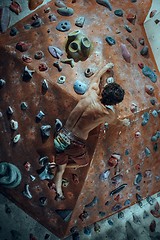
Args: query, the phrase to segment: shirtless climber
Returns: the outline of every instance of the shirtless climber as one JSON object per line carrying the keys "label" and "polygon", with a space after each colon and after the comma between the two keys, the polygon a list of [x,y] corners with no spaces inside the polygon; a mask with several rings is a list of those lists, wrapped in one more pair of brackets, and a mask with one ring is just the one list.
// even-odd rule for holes
{"label": "shirtless climber", "polygon": [[88,91],[86,92],[70,114],[64,126],[57,133],[54,140],[54,144],[56,152],[54,161],[50,164],[50,168],[57,166],[54,181],[56,189],[56,199],[65,199],[62,190],[62,177],[66,167],[69,168],[75,168],[87,166],[89,164],[89,160],[85,143],[88,137],[89,132],[101,124],[106,122],[109,124],[118,124],[120,123],[126,126],[130,124],[128,119],[119,120],[117,115],[117,111],[113,106],[122,101],[124,97],[124,90],[118,84],[114,83],[110,83],[104,86],[102,90],[100,90],[100,81],[103,77],[106,72],[114,66],[112,63],[108,63],[93,76],[91,80],[92,81]]}

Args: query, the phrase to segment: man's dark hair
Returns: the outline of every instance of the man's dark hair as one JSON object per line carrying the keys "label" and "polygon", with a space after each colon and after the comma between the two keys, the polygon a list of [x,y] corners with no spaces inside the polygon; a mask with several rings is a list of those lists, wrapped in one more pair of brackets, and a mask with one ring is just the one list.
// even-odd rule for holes
{"label": "man's dark hair", "polygon": [[121,102],[123,100],[125,92],[120,85],[114,82],[115,83],[110,83],[105,86],[102,92],[101,97],[102,95],[101,102],[102,104],[107,105],[114,105]]}

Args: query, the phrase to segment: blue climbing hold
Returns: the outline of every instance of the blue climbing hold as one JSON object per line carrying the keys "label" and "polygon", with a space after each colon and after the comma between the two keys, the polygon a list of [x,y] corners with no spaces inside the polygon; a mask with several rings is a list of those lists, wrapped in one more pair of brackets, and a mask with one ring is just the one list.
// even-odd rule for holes
{"label": "blue climbing hold", "polygon": [[144,66],[142,70],[142,72],[145,76],[150,78],[150,79],[154,84],[157,80],[157,75],[154,73],[155,72],[151,70],[148,66]]}
{"label": "blue climbing hold", "polygon": [[82,95],[87,91],[88,87],[86,83],[79,81],[81,80],[76,80],[73,87],[75,92],[78,94]]}

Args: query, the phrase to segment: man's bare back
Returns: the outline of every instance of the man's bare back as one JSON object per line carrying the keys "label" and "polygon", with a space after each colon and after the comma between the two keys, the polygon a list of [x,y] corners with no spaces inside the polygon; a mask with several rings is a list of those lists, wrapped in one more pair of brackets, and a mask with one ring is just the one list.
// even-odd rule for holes
{"label": "man's bare back", "polygon": [[106,122],[109,123],[113,122],[117,116],[115,110],[113,110],[104,106],[101,102],[96,88],[95,87],[91,89],[87,92],[87,93],[79,102],[69,116],[67,121],[65,125],[65,128],[81,139],[85,140],[88,138],[89,132],[98,126],[102,123]]}

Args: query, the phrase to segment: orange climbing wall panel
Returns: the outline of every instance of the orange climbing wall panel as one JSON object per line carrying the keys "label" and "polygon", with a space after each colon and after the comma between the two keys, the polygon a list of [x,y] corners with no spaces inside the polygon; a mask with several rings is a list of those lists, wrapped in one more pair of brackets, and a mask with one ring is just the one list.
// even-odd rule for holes
{"label": "orange climbing wall panel", "polygon": [[[151,4],[150,0],[138,2],[124,1],[109,1],[112,5],[112,11],[92,0],[88,1],[65,1],[66,5],[74,9],[74,14],[70,16],[62,16],[58,14],[53,0],[15,25],[18,31],[17,36],[10,36],[10,29],[0,36],[0,78],[5,80],[6,84],[0,89],[0,108],[1,114],[0,123],[0,160],[15,164],[20,170],[22,174],[22,181],[19,186],[14,189],[6,189],[1,187],[1,191],[9,198],[30,215],[59,237],[70,235],[70,229],[76,225],[79,230],[84,227],[109,216],[137,202],[136,194],[143,199],[160,190],[160,177],[159,156],[160,140],[151,141],[152,137],[160,130],[160,119],[159,115],[160,103],[160,91],[159,74],[143,28],[143,23]],[[123,86],[126,92],[124,101],[118,106],[120,118],[126,117],[130,119],[131,123],[129,127],[111,126],[101,126],[90,133],[87,145],[91,161],[88,167],[75,170],[66,170],[64,176],[65,181],[63,187],[65,201],[55,201],[55,193],[51,186],[52,180],[41,180],[37,171],[43,168],[38,160],[46,155],[50,160],[53,153],[54,155],[53,142],[54,122],[57,117],[64,123],[73,108],[81,97],[73,89],[74,82],[78,79],[89,85],[91,83],[90,78],[85,77],[84,72],[88,67],[96,71],[109,61],[114,63],[113,71],[107,76],[113,76],[116,82]],[[84,61],[75,62],[74,67],[60,62],[68,57],[65,51],[68,33],[79,29],[87,36],[92,43],[92,50],[88,59]],[[157,76],[157,81],[153,83],[150,78],[144,75],[137,63],[142,63],[152,69]],[[64,19],[70,21],[71,25],[70,31],[62,32],[56,30],[57,24]],[[47,46],[54,46],[61,49],[64,53],[59,60],[50,55]],[[40,129],[42,125],[51,125],[50,137],[45,141],[42,139]],[[24,28],[33,22],[33,17],[35,13],[42,19],[42,25],[38,27]],[[21,52],[16,49],[16,44],[20,41],[32,44],[26,52]],[[28,81],[22,79],[25,66],[35,71],[32,78]],[[122,55],[121,44],[125,44],[130,55],[130,63],[126,62]],[[118,164],[112,168],[108,161],[113,153],[118,155]],[[148,55],[142,56],[140,52],[144,46],[140,44],[139,38],[144,38],[144,45],[149,47]],[[75,20],[82,15],[86,19],[82,28],[75,25]],[[10,119],[17,121],[19,125],[16,131],[10,129]],[[28,198],[22,194],[27,183],[32,197]],[[42,50],[45,56],[38,61],[34,57],[36,52]],[[42,83],[45,78],[48,83],[49,87],[45,94],[42,90]],[[136,15],[135,24],[130,23],[127,19],[128,14]],[[36,122],[36,115],[42,110],[45,114],[41,121]],[[104,40],[107,36],[113,38],[116,43],[111,46]],[[66,76],[65,84],[58,84],[57,80],[61,75]],[[152,94],[146,93],[146,85],[150,85],[155,88]],[[49,68],[45,71],[40,71],[38,66],[44,62]],[[123,17],[118,17],[113,13],[118,9],[123,9]],[[133,47],[125,38],[134,38],[137,48]],[[149,119],[146,125],[142,126],[144,113],[149,115]],[[22,136],[17,143],[13,145],[13,138],[18,133]],[[32,61],[26,64],[22,59],[23,55],[29,56]],[[13,115],[9,117],[6,113],[9,106],[14,110]],[[59,61],[62,68],[61,72],[52,64]],[[26,102],[29,107],[25,110],[21,110],[21,102]],[[50,13],[56,15],[56,21],[51,22],[49,18]],[[29,172],[24,166],[27,161],[31,164]],[[125,24],[130,28],[131,32],[126,31]],[[31,176],[36,178],[32,181]],[[105,175],[106,179],[102,179]],[[122,189],[119,191],[120,185]]]}

